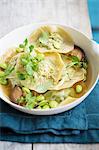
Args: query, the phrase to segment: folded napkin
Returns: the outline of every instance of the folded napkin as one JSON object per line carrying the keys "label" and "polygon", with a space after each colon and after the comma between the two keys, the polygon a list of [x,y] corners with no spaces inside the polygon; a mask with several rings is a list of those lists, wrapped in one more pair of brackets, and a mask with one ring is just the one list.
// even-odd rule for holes
{"label": "folded napkin", "polygon": [[1,111],[0,114],[0,129],[1,133],[0,136],[0,140],[7,141],[25,142],[28,143],[34,142],[35,143],[42,142],[61,143],[67,142],[78,143],[94,143],[99,142],[99,83],[98,83],[95,88],[92,92],[86,99],[86,100],[74,108],[66,112],[61,113],[61,114],[46,116],[39,116],[26,114],[16,110],[7,104],[2,100],[0,100]]}

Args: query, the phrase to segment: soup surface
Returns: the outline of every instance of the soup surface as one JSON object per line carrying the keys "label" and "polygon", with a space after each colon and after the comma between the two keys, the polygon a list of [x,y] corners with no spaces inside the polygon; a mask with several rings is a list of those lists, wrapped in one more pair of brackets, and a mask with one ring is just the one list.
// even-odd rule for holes
{"label": "soup surface", "polygon": [[79,47],[75,45],[71,37],[64,29],[57,26],[43,26],[32,33],[29,38],[27,38],[17,47],[11,49],[1,58],[0,63],[0,83],[3,89],[5,94],[9,97],[12,102],[27,108],[30,109],[48,109],[57,107],[65,105],[74,101],[78,98],[85,94],[88,88],[87,86],[89,65],[85,54],[83,50]]}

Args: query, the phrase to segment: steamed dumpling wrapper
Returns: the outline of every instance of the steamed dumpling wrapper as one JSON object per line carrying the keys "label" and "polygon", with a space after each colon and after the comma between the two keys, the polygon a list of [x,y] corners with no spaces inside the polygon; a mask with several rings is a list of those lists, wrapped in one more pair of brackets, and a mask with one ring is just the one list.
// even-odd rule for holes
{"label": "steamed dumpling wrapper", "polygon": [[51,26],[46,26],[42,27],[33,32],[30,37],[30,43],[34,43],[36,45],[36,49],[40,52],[42,53],[49,52],[67,53],[71,51],[71,49],[72,51],[74,47],[74,43],[72,39],[68,33],[63,29],[61,27]]}
{"label": "steamed dumpling wrapper", "polygon": [[[47,91],[52,85],[57,84],[61,77],[64,66],[64,64],[61,58],[60,54],[56,53],[44,53],[44,60],[43,60],[39,63],[39,67],[38,71],[34,71],[32,76],[28,76],[25,80],[19,80],[17,74],[18,71],[23,72],[25,71],[23,66],[21,65],[20,61],[20,57],[18,58],[17,63],[15,67],[14,71],[12,75],[10,73],[10,79],[12,84],[17,85],[24,86],[39,93],[43,93]],[[22,53],[21,56],[23,55]]]}
{"label": "steamed dumpling wrapper", "polygon": [[86,74],[86,70],[84,68],[76,67],[78,66],[75,67],[70,64],[72,64],[71,60],[67,58],[68,57],[64,55],[63,57],[62,55],[62,58],[64,62],[65,66],[63,70],[62,76],[60,80],[57,85],[51,87],[50,90],[59,90],[72,87],[74,84],[80,81],[84,80]]}

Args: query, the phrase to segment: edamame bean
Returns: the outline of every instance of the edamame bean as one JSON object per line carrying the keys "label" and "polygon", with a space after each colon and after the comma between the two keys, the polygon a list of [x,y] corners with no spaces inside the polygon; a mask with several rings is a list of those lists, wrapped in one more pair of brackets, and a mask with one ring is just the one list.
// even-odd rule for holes
{"label": "edamame bean", "polygon": [[52,100],[50,101],[49,102],[49,106],[52,108],[54,108],[58,106],[58,102],[54,101],[56,100]]}
{"label": "edamame bean", "polygon": [[39,105],[39,106],[43,106],[47,104],[47,102],[48,101],[44,100],[40,102]]}
{"label": "edamame bean", "polygon": [[37,109],[41,109],[41,106],[38,106]]}
{"label": "edamame bean", "polygon": [[76,93],[81,93],[83,89],[81,85],[76,85]]}
{"label": "edamame bean", "polygon": [[50,108],[48,104],[44,105],[42,109],[49,109]]}
{"label": "edamame bean", "polygon": [[45,99],[43,95],[40,95],[36,97],[36,101],[40,102],[41,101]]}
{"label": "edamame bean", "polygon": [[22,87],[23,92],[30,93],[30,90],[28,88],[24,87]]}

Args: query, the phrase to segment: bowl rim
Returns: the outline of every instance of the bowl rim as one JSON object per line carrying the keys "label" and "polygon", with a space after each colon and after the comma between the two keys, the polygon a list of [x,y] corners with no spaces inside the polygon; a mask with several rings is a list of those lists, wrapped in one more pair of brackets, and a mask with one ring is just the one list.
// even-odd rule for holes
{"label": "bowl rim", "polygon": [[[12,102],[6,97],[2,95],[1,96],[2,91],[0,89],[0,97],[2,100],[18,109],[23,110],[27,113],[29,113],[25,110],[28,110],[32,112],[30,113],[35,112],[40,112],[38,113],[42,112],[46,112],[44,113],[54,111],[61,109],[65,108],[63,109],[66,109],[63,111],[66,111],[74,107],[83,101],[84,101],[84,100],[90,93],[94,88],[97,82],[98,82],[99,74],[98,74],[95,81],[88,91],[82,96],[81,97],[76,99],[75,101],[65,105],[54,108],[46,109],[42,110],[44,109],[40,110],[42,109],[29,109],[22,106],[16,104]],[[5,35],[6,36],[1,37],[0,40],[1,41],[3,40],[15,32],[23,28],[26,28],[30,26],[36,26],[37,24],[37,28],[44,25],[58,25],[63,27],[68,28],[72,30],[74,30],[79,33],[83,35],[83,36],[89,40],[89,42],[90,42],[94,43],[93,42],[97,43],[94,41],[90,39],[92,38],[89,38],[86,34],[81,31],[80,31],[74,27],[70,26],[68,26],[65,24],[63,24],[55,22],[39,22],[37,23],[32,23],[18,27],[13,30]],[[70,108],[66,110],[67,107],[71,107]],[[57,115],[58,113],[58,112],[56,113]],[[54,114],[55,114],[55,113],[51,113]],[[62,110],[61,112],[63,112]],[[45,113],[44,115],[46,115]]]}

